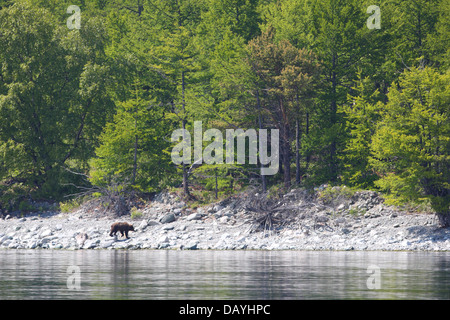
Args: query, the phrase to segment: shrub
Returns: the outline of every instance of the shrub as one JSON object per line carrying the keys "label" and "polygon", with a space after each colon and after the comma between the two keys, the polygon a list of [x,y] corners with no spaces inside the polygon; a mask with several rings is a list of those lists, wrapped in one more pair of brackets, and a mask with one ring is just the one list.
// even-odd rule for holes
{"label": "shrub", "polygon": [[131,210],[131,219],[138,219],[142,217],[143,216],[143,212],[139,210],[135,207],[134,206]]}

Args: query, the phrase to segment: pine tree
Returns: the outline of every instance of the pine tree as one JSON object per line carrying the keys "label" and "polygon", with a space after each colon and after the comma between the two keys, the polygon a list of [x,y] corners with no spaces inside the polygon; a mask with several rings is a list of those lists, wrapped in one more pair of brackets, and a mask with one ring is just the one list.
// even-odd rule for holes
{"label": "pine tree", "polygon": [[430,54],[429,46],[432,45],[429,38],[430,34],[434,33],[436,24],[438,20],[439,14],[441,7],[446,1],[436,0],[415,0],[413,1],[396,1],[389,7],[395,14],[395,19],[392,24],[393,30],[394,29],[392,51],[394,54],[393,58],[397,63],[399,69],[407,68],[414,65],[419,58],[422,65],[426,65],[434,59]]}
{"label": "pine tree", "polygon": [[149,100],[139,80],[135,80],[132,86],[133,97],[123,102],[119,102],[118,108],[113,121],[107,124],[103,133],[100,137],[100,145],[96,150],[97,157],[91,160],[91,181],[94,185],[103,186],[114,184],[130,185],[133,189],[145,192],[158,190],[166,185],[164,183],[170,182],[170,178],[173,173],[173,167],[170,162],[170,157],[167,150],[170,146],[169,141],[160,138],[170,134],[171,123],[165,119],[164,110],[160,108],[154,102]]}
{"label": "pine tree", "polygon": [[235,35],[243,38],[246,43],[260,34],[259,24],[261,21],[258,11],[258,0],[207,0],[206,5],[208,9],[202,17],[204,23],[203,27],[208,29],[207,33],[216,32],[222,33],[224,29],[230,30]]}
{"label": "pine tree", "polygon": [[290,186],[291,182],[291,176],[290,172],[292,149],[291,151],[293,119],[298,119],[302,105],[302,99],[310,95],[310,91],[319,68],[314,56],[308,50],[299,50],[287,41],[281,41],[277,43],[274,41],[273,30],[269,30],[249,43],[249,62],[258,79],[259,90],[261,91],[262,106],[267,110],[272,122],[280,131],[280,153],[283,165],[284,185],[287,190]]}
{"label": "pine tree", "polygon": [[377,178],[369,164],[370,148],[372,137],[374,135],[377,125],[381,118],[382,103],[380,101],[381,95],[378,90],[374,90],[373,83],[369,77],[362,78],[361,71],[358,74],[358,81],[354,89],[354,95],[348,95],[348,103],[343,105],[342,110],[345,114],[346,126],[346,130],[350,136],[346,140],[345,147],[340,158],[343,166],[342,182],[347,185],[359,188],[372,188],[374,182]]}
{"label": "pine tree", "polygon": [[342,151],[345,147],[345,120],[342,108],[357,79],[357,69],[362,69],[362,75],[375,74],[374,80],[382,84],[382,75],[378,69],[381,64],[387,42],[385,30],[369,30],[365,24],[368,17],[366,12],[367,6],[358,1],[323,0],[317,1],[295,0],[279,2],[267,5],[264,15],[266,19],[266,29],[272,26],[276,29],[278,39],[288,38],[297,48],[305,48],[311,50],[321,62],[322,67],[321,78],[322,83],[316,89],[307,109],[305,129],[308,133],[304,137],[301,149],[307,160],[315,159],[314,164],[309,166],[308,175],[314,183],[322,183],[328,181],[337,182],[342,172],[340,159]]}

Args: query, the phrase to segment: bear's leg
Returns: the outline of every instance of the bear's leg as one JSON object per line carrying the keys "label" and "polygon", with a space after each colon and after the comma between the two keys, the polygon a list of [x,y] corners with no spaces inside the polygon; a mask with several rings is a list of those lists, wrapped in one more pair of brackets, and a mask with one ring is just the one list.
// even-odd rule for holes
{"label": "bear's leg", "polygon": [[128,230],[125,230],[125,234],[127,239],[129,239],[128,234]]}

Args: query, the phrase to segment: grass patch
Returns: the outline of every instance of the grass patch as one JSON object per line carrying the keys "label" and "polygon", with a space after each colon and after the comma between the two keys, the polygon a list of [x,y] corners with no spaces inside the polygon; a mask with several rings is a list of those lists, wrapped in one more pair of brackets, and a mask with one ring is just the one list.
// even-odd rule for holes
{"label": "grass patch", "polygon": [[62,202],[59,203],[59,208],[61,212],[66,213],[72,212],[81,206],[85,200],[84,198],[75,198],[73,199],[72,199]]}
{"label": "grass patch", "polygon": [[322,200],[324,204],[336,204],[348,200],[354,195],[357,190],[346,186],[333,186],[327,185],[324,189],[319,191],[318,198],[318,199]]}
{"label": "grass patch", "polygon": [[142,218],[143,214],[143,212],[139,210],[135,207],[134,206],[131,210],[130,215],[132,220],[134,220]]}

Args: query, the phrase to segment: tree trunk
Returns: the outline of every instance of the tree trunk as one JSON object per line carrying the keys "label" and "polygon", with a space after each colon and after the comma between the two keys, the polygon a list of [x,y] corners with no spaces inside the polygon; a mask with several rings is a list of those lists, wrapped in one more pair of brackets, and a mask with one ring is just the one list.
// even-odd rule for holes
{"label": "tree trunk", "polygon": [[[257,89],[256,94],[257,100],[258,114],[259,130],[263,129],[262,128],[262,123],[261,108],[260,100],[259,96],[259,92]],[[267,188],[266,178],[264,174],[263,176],[261,173],[261,177],[262,187],[263,192],[266,192]],[[263,165],[262,163],[261,166],[261,170],[262,172]]]}
{"label": "tree trunk", "polygon": [[301,134],[300,127],[299,119],[297,117],[296,122],[296,183],[299,184],[300,184],[301,181],[300,176],[301,178],[300,171],[300,138]]}
{"label": "tree trunk", "polygon": [[135,183],[136,176],[137,170],[137,156],[138,140],[138,136],[136,133],[135,137],[134,148],[134,153],[133,168],[132,179],[131,184],[134,185]]}
{"label": "tree trunk", "polygon": [[280,96],[279,100],[281,113],[281,123],[280,125],[282,130],[281,131],[282,136],[281,151],[283,158],[284,174],[283,172],[284,180],[284,186],[286,191],[290,189],[291,184],[290,183],[290,136],[289,127],[288,116],[284,107],[283,99]]}
{"label": "tree trunk", "polygon": [[[306,112],[306,124],[305,133],[307,137],[309,134],[309,112]],[[308,171],[311,157],[309,153],[309,151],[306,156],[306,159],[305,172],[309,172]]]}
{"label": "tree trunk", "polygon": [[[182,123],[183,133],[186,128],[186,124],[185,103],[185,73],[183,70],[181,74],[182,80],[182,104],[183,116]],[[188,174],[186,164],[183,162],[182,168],[183,172],[183,193],[185,198],[191,197],[190,196],[188,184]],[[184,137],[183,136],[183,141],[185,141]]]}
{"label": "tree trunk", "polygon": [[285,140],[283,144],[284,144],[283,151],[283,162],[285,170],[284,171],[284,186],[286,191],[290,189],[291,184],[290,179],[290,154],[289,141],[287,141]]}
{"label": "tree trunk", "polygon": [[446,228],[450,227],[450,213],[446,212],[448,213],[436,213],[437,217],[438,217],[439,223],[441,227]]}
{"label": "tree trunk", "polygon": [[280,154],[282,159],[281,160],[283,171],[283,175],[284,187],[286,191],[290,189],[290,143],[289,138],[288,127],[286,124],[282,124],[280,132],[281,132]]}
{"label": "tree trunk", "polygon": [[138,0],[138,16],[141,16],[142,12],[144,9],[144,8],[141,2]]}
{"label": "tree trunk", "polygon": [[217,169],[216,167],[214,171],[215,175],[215,198],[217,201],[218,197],[218,180]]}
{"label": "tree trunk", "polygon": [[[138,140],[137,127],[137,123],[136,114],[135,117],[135,122],[134,127],[135,125],[135,132],[134,150],[133,169],[132,176],[131,185],[134,185],[135,183],[137,168],[137,158]],[[137,112],[136,110],[135,113]]]}
{"label": "tree trunk", "polygon": [[[333,62],[332,81],[332,96],[331,107],[330,124],[333,126],[337,121],[337,73],[336,75],[337,59],[336,54],[334,54],[332,64]],[[333,137],[330,147],[330,157],[329,161],[330,161],[329,165],[330,169],[330,181],[337,181],[337,167],[336,162],[337,144],[336,139],[337,138]]]}

